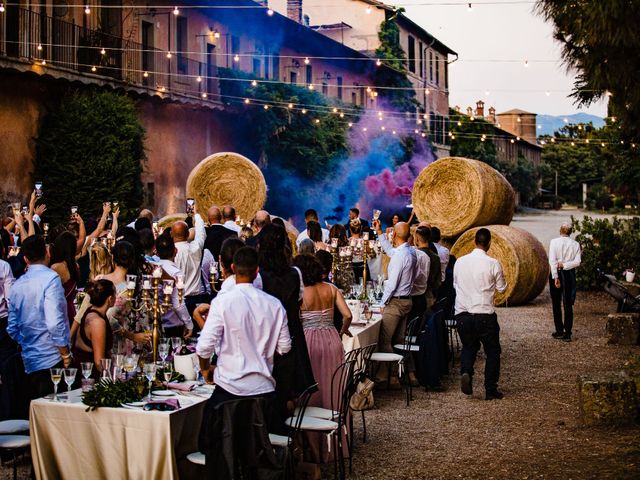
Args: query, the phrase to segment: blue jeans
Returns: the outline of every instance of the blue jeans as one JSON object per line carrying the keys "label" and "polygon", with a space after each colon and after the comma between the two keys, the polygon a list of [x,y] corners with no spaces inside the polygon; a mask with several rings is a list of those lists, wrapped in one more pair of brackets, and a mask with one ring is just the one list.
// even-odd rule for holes
{"label": "blue jeans", "polygon": [[485,391],[490,392],[496,391],[500,373],[500,362],[501,348],[499,338],[499,327],[496,314],[470,314],[466,312],[456,315],[457,328],[462,343],[461,362],[461,374],[467,373],[472,377],[474,373],[474,365],[477,354],[482,343],[486,356],[485,371]]}

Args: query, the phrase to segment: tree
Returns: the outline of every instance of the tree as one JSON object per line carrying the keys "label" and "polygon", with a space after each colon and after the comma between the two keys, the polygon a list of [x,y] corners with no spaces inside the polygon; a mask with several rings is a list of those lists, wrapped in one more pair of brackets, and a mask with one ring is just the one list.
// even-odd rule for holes
{"label": "tree", "polygon": [[449,119],[451,123],[451,132],[454,137],[451,142],[451,155],[470,158],[483,161],[493,166],[496,166],[496,149],[495,145],[491,140],[481,141],[482,135],[486,135],[490,139],[495,133],[495,127],[483,119],[476,119],[472,120],[469,116],[461,114],[455,110],[450,109]]}
{"label": "tree", "polygon": [[619,118],[625,135],[629,141],[638,139],[640,120],[640,89],[637,82],[637,73],[640,69],[640,36],[636,30],[640,19],[640,0],[538,0],[536,7],[538,13],[554,24],[554,38],[561,43],[564,61],[568,68],[577,72],[577,77],[572,95],[580,105],[588,105],[610,94],[609,103],[610,116]]}
{"label": "tree", "polygon": [[395,19],[398,14],[402,13],[405,9],[399,8],[394,15],[382,22],[378,35],[380,44],[375,53],[377,58],[383,59],[383,66],[377,69],[374,75],[374,86],[379,87],[392,87],[390,88],[381,88],[378,93],[380,98],[387,100],[390,105],[402,112],[409,111],[414,111],[418,104],[415,98],[416,93],[407,77],[406,61],[407,57],[399,42],[399,29]]}
{"label": "tree", "polygon": [[124,218],[140,207],[142,200],[142,163],[145,159],[144,144],[144,130],[140,123],[132,100],[125,96],[104,92],[75,92],[62,99],[58,107],[46,116],[36,143],[35,178],[44,180],[45,202],[48,208],[47,215],[52,223],[61,222],[68,218],[70,205],[77,205],[81,214],[88,212],[99,212],[103,201],[118,201]]}

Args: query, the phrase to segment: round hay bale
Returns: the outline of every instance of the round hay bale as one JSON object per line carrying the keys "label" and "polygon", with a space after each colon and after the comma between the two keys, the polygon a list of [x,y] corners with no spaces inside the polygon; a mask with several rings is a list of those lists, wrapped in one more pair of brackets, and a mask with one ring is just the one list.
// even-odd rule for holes
{"label": "round hay bale", "polygon": [[[530,233],[518,228],[502,225],[491,225],[484,227],[491,231],[492,239],[488,254],[498,260],[502,267],[507,284],[507,290],[503,293],[496,293],[495,301],[496,305],[512,306],[525,304],[536,298],[544,289],[547,283],[550,269],[546,252],[542,244]],[[450,252],[458,258],[471,252],[475,247],[475,235],[480,226],[467,231],[460,237]]]}
{"label": "round hay bale", "polygon": [[203,160],[193,169],[188,178],[186,188],[188,198],[195,198],[197,211],[205,218],[208,209],[214,205],[221,208],[225,205],[232,205],[240,217],[246,221],[252,219],[257,211],[265,205],[267,188],[263,174],[255,164],[245,157],[236,153],[228,152],[222,152],[210,156]]}
{"label": "round hay bale", "polygon": [[412,193],[412,201],[415,213],[420,220],[427,221],[438,227],[445,238],[456,237],[472,227],[494,224],[508,225],[511,221],[515,210],[515,192],[509,183],[499,172],[483,162],[460,157],[447,157],[436,161],[424,169],[419,175],[415,182]]}
{"label": "round hay bale", "polygon": [[180,221],[185,221],[187,217],[187,213],[180,213],[168,215],[158,220],[158,227],[163,230],[172,226],[175,222]]}

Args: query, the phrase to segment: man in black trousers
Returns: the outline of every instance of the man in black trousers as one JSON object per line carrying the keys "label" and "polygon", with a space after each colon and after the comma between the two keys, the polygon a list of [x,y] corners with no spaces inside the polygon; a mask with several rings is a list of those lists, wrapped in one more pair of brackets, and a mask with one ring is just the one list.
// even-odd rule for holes
{"label": "man in black trousers", "polygon": [[488,229],[482,228],[477,231],[475,238],[476,248],[469,254],[458,259],[454,268],[454,286],[456,291],[455,312],[458,331],[462,342],[461,365],[461,389],[464,394],[471,395],[475,360],[481,343],[484,349],[486,357],[485,372],[485,400],[503,399],[503,394],[497,389],[500,372],[500,360],[501,350],[499,338],[499,327],[494,305],[495,291],[504,292],[507,287],[500,263],[487,254],[491,243],[491,234]]}

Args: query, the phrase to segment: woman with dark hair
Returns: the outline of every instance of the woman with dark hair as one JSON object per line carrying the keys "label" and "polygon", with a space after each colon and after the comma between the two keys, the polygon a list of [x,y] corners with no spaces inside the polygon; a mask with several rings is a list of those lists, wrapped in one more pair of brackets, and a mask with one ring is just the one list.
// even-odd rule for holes
{"label": "woman with dark hair", "polygon": [[321,227],[319,223],[312,220],[307,223],[307,228],[308,236],[314,243],[316,251],[321,250],[328,250],[328,246],[323,242],[323,236]]}
{"label": "woman with dark hair", "polygon": [[51,252],[51,268],[59,275],[64,291],[67,307],[68,321],[72,322],[76,314],[76,309],[74,303],[77,291],[77,285],[79,277],[79,268],[76,262],[77,239],[70,231],[64,231],[55,240]]}
{"label": "woman with dark hair", "polygon": [[90,307],[82,316],[79,327],[79,333],[75,340],[73,351],[75,360],[78,364],[82,362],[92,362],[98,371],[101,371],[101,359],[110,358],[113,345],[113,335],[111,326],[107,316],[107,311],[115,305],[116,299],[116,289],[110,280],[102,279],[95,281],[91,281],[87,284],[86,293],[90,300]]}
{"label": "woman with dark hair", "polygon": [[273,375],[276,382],[276,395],[283,421],[287,412],[286,406],[288,401],[295,398],[306,389],[315,383],[300,319],[300,303],[302,299],[303,286],[300,271],[290,265],[290,257],[286,249],[286,244],[288,237],[285,229],[278,225],[268,224],[262,228],[258,248],[260,273],[263,283],[263,291],[279,299],[286,311],[288,319],[288,326],[291,337],[292,347],[291,351],[283,356],[276,356],[274,363]]}
{"label": "woman with dark hair", "polygon": [[393,232],[396,224],[404,221],[403,217],[398,213],[397,212],[392,215],[391,220],[391,225],[387,228],[385,232],[388,234]]}
{"label": "woman with dark hair", "polygon": [[338,247],[348,246],[349,243],[348,240],[346,229],[343,224],[336,224],[331,227],[329,234],[330,240],[337,238],[338,240]]}
{"label": "woman with dark hair", "polygon": [[133,228],[126,226],[119,228],[116,234],[116,238],[117,242],[123,241],[128,243],[134,248],[134,260],[127,273],[134,275],[143,274],[151,274],[151,269],[145,259],[145,252],[140,237],[139,232]]}
{"label": "woman with dark hair", "polygon": [[[350,336],[349,329],[352,317],[351,312],[338,288],[329,283],[323,282],[323,268],[319,261],[313,256],[307,255],[299,255],[294,260],[294,265],[301,269],[305,289],[300,316],[314,377],[318,383],[318,392],[314,393],[310,400],[309,405],[329,409],[336,409],[341,392],[332,391],[332,382],[334,371],[344,362],[344,351],[341,339],[341,335],[345,334]],[[343,323],[340,333],[334,327],[334,310],[336,306],[342,315]],[[323,451],[324,442],[311,442],[312,450],[318,448]],[[326,454],[319,452],[314,452],[320,462],[328,459]]]}
{"label": "woman with dark hair", "polygon": [[[352,266],[355,278],[355,282],[359,283],[363,277],[363,273],[365,268],[367,269],[367,278],[371,280],[371,275],[368,266],[365,266],[363,254],[355,254],[355,249],[352,258]],[[354,247],[360,242],[365,242],[362,239],[363,225],[358,218],[350,221],[351,241],[351,246]]]}

